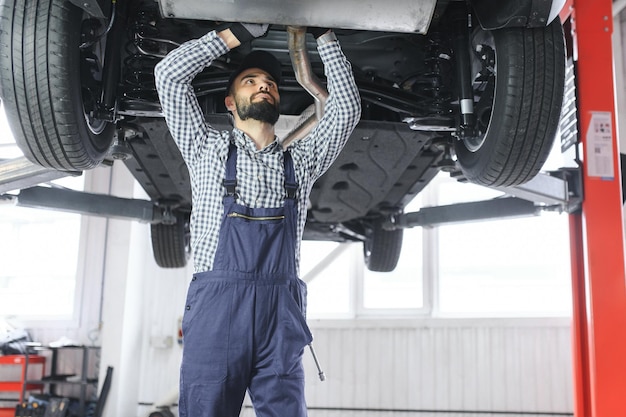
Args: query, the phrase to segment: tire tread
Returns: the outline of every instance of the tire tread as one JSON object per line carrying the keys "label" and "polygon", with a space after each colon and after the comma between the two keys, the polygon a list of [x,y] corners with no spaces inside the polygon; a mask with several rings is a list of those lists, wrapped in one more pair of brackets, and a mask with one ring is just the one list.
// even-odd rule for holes
{"label": "tire tread", "polygon": [[482,147],[471,153],[460,141],[456,143],[457,156],[465,177],[473,182],[489,186],[510,186],[522,184],[537,175],[549,155],[558,126],[564,91],[564,40],[560,23],[556,21],[546,28],[524,29],[519,28],[505,29],[497,32],[496,51],[498,58],[498,67],[496,95],[490,127]]}
{"label": "tire tread", "polygon": [[83,114],[79,77],[76,73],[80,67],[78,48],[79,34],[75,25],[80,24],[82,11],[66,0],[0,0],[0,25],[0,40],[0,94],[5,102],[7,117],[17,144],[28,159],[41,166],[66,171],[78,171],[93,168],[102,161],[112,140],[114,127],[111,123],[101,134],[93,134],[88,127]]}

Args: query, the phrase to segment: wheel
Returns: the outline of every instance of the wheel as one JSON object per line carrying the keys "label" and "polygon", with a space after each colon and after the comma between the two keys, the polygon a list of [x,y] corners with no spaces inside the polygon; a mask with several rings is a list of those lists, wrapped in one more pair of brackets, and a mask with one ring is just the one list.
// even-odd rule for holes
{"label": "wheel", "polygon": [[403,229],[388,230],[382,229],[382,222],[375,222],[366,234],[366,239],[363,244],[365,265],[370,271],[381,272],[390,272],[394,270],[397,265],[400,255],[402,247],[403,235]]}
{"label": "wheel", "polygon": [[185,267],[189,259],[191,251],[190,248],[190,239],[189,216],[178,214],[176,224],[151,224],[151,235],[153,254],[157,265],[163,268],[180,268]]}
{"label": "wheel", "polygon": [[104,31],[103,24],[93,19],[84,19],[83,11],[66,0],[0,0],[0,60],[0,92],[11,128],[17,144],[29,160],[39,165],[60,170],[75,171],[93,168],[103,160],[112,142],[114,130],[114,124],[91,117],[101,98],[103,40],[94,43],[80,50],[79,46]]}
{"label": "wheel", "polygon": [[464,176],[470,181],[487,186],[509,186],[521,184],[533,178],[539,171],[550,153],[557,129],[563,100],[565,63],[564,40],[561,24],[557,19],[547,27],[530,29],[522,28],[509,28],[487,32],[478,28],[472,36],[472,54],[474,73],[480,75],[474,79],[475,97],[480,97],[475,104],[477,123],[476,135],[455,141],[455,151]]}
{"label": "wheel", "polygon": [[170,408],[164,408],[158,411],[155,411],[149,414],[149,417],[174,417],[174,414],[168,409]]}

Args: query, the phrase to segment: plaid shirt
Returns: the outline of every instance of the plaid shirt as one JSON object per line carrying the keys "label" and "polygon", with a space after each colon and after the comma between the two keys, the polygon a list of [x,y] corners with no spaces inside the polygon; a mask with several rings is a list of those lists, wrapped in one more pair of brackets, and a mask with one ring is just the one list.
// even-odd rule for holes
{"label": "plaid shirt", "polygon": [[[167,55],[155,68],[156,84],[164,114],[170,131],[181,152],[190,172],[192,190],[191,243],[195,272],[211,270],[218,241],[223,210],[222,199],[225,192],[222,184],[229,144],[232,136],[238,149],[237,158],[237,193],[239,203],[254,208],[263,207],[270,208],[282,206],[285,197],[284,182],[283,151],[277,140],[260,151],[246,134],[235,128],[233,132],[216,130],[206,123],[191,84],[194,77],[218,57],[228,52],[226,45],[213,30],[199,39],[188,41]],[[299,264],[300,243],[306,219],[308,196],[315,180],[323,174],[337,157],[359,120],[361,107],[359,95],[349,63],[343,54],[338,43],[333,41],[317,47],[324,64],[329,94],[323,118],[306,138],[292,143],[289,148],[293,158],[296,176],[299,185],[298,198],[299,214],[296,247],[296,265]]]}

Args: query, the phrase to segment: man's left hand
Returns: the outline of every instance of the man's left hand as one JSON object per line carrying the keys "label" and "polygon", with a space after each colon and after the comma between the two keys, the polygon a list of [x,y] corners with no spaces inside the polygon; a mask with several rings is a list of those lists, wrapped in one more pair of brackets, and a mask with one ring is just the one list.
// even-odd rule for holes
{"label": "man's left hand", "polygon": [[269,25],[267,24],[245,23],[233,23],[229,28],[234,36],[238,39],[240,43],[251,41],[253,39],[264,36],[267,32]]}

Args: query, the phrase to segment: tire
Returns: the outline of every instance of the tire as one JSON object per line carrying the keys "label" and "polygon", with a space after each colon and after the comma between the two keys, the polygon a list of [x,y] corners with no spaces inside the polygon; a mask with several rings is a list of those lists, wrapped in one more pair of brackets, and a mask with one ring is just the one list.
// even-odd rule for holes
{"label": "tire", "polygon": [[148,417],[174,417],[174,414],[168,409],[170,408],[164,408],[164,409],[157,411],[151,412]]}
{"label": "tire", "polygon": [[378,272],[392,272],[396,267],[401,253],[403,237],[403,229],[388,230],[382,229],[382,222],[375,222],[366,235],[366,239],[363,245],[365,266],[371,271]]}
{"label": "tire", "polygon": [[182,268],[186,266],[190,256],[190,240],[189,217],[184,215],[178,215],[176,223],[171,225],[167,224],[151,224],[151,234],[152,246],[154,258],[158,266],[164,268]]}
{"label": "tire", "polygon": [[487,32],[479,30],[472,35],[474,65],[485,55],[476,53],[476,44],[495,50],[495,78],[493,74],[487,83],[474,83],[486,88],[481,91],[475,89],[475,96],[481,96],[475,105],[478,132],[476,136],[455,141],[455,148],[457,159],[465,177],[472,182],[489,186],[510,186],[522,184],[536,176],[548,157],[557,131],[564,94],[565,56],[563,32],[560,22],[556,20],[546,28],[509,28]]}
{"label": "tire", "polygon": [[18,146],[31,162],[45,167],[66,171],[79,171],[95,167],[103,160],[112,142],[114,131],[114,124],[90,117],[91,111],[96,109],[101,93],[101,83],[102,41],[81,51],[79,47],[86,22],[93,23],[93,19],[83,20],[83,11],[66,0],[0,0],[0,79],[0,91],[9,123]]}

